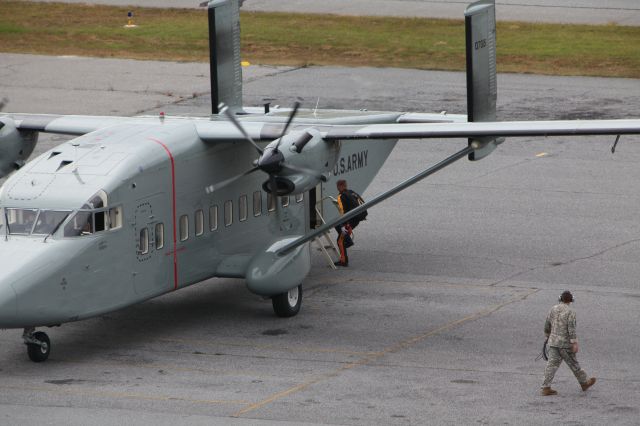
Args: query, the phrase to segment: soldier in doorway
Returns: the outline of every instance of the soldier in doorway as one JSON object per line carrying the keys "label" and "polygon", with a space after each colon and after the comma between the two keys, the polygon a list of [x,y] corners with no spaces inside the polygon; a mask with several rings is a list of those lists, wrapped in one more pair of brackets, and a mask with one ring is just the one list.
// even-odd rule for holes
{"label": "soldier in doorway", "polygon": [[[353,245],[352,234],[353,236],[353,230],[358,224],[358,222],[353,219],[335,227],[338,234],[337,242],[340,252],[340,260],[334,263],[338,266],[348,267],[348,261],[347,248]],[[357,198],[352,194],[355,194],[347,188],[347,184],[345,180],[338,180],[336,185],[339,193],[337,197],[337,206],[341,215],[343,215],[358,206]]]}

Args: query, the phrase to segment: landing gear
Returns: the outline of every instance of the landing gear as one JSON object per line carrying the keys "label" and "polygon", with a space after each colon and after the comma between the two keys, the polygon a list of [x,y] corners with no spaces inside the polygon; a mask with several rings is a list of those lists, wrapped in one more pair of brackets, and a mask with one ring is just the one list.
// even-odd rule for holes
{"label": "landing gear", "polygon": [[291,317],[296,315],[300,309],[302,301],[302,284],[284,293],[282,293],[272,297],[272,303],[275,314],[280,317]]}
{"label": "landing gear", "polygon": [[35,332],[35,328],[25,328],[22,336],[25,344],[27,345],[27,350],[30,360],[34,362],[45,362],[49,356],[51,348],[50,340],[46,333],[42,332]]}

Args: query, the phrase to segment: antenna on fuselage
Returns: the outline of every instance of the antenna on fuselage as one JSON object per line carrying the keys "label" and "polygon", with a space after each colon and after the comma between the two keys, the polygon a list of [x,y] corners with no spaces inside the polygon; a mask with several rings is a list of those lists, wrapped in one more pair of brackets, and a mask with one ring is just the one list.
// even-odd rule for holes
{"label": "antenna on fuselage", "polygon": [[242,104],[242,70],[240,56],[240,16],[239,11],[242,0],[212,0],[199,4],[208,8],[211,97],[212,114],[220,114],[219,104],[224,103],[233,114],[243,113]]}

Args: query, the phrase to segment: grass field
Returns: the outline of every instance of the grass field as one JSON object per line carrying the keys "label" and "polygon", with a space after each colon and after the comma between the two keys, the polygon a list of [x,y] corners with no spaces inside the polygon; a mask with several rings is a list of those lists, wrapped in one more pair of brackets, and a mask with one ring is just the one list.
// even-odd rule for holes
{"label": "grass field", "polygon": [[[462,20],[330,16],[305,14],[263,13],[242,13],[242,45],[243,59],[251,63],[281,65],[335,65],[414,68],[419,69],[464,70],[464,25]],[[134,9],[136,28],[126,30],[128,8],[56,3],[41,3],[0,0],[0,51],[5,52],[185,61],[208,61],[207,20],[205,10],[140,8]],[[607,76],[640,78],[640,27],[537,24],[514,22],[500,22],[497,29],[498,71],[509,72],[564,75]]]}

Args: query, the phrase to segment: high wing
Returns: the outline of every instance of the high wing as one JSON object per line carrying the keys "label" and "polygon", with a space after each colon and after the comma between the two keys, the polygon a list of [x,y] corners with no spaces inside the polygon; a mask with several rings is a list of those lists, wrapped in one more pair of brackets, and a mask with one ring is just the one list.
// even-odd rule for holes
{"label": "high wing", "polygon": [[[17,114],[8,113],[0,115],[0,130],[10,119],[17,130],[32,131],[79,136],[116,125],[125,124],[159,124],[179,121],[183,122],[188,121],[193,123],[201,139],[207,142],[230,142],[243,139],[243,136],[233,124],[213,117],[166,116],[138,116],[134,117],[106,116],[60,115],[36,114]],[[257,140],[271,140],[273,135],[263,134],[262,129],[268,124],[261,122],[251,122],[245,126],[251,137]]]}
{"label": "high wing", "polygon": [[337,225],[345,222],[412,185],[461,159],[472,155],[475,150],[484,148],[482,140],[487,138],[491,140],[502,137],[600,135],[640,134],[640,119],[621,120],[544,121],[529,121],[465,123],[372,125],[361,127],[345,126],[332,128],[323,135],[324,140],[375,139],[390,139],[455,138],[470,138],[468,146],[447,158],[397,185],[393,188],[377,196],[333,221],[329,222],[306,235],[281,247],[277,252],[282,255],[328,231]]}
{"label": "high wing", "polygon": [[402,124],[374,125],[359,127],[354,126],[334,127],[322,135],[325,140],[374,139],[402,139],[411,138],[415,139],[430,138],[464,138],[550,136],[603,135],[639,134],[640,130],[640,119],[622,119],[618,120],[581,120],[545,121],[477,122],[421,124]]}

